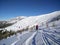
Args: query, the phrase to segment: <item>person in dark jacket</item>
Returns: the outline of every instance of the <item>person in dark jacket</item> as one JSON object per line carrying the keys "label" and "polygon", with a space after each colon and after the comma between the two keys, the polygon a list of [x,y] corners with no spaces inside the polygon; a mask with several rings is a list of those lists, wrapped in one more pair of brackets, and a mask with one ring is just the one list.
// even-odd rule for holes
{"label": "person in dark jacket", "polygon": [[38,30],[38,25],[36,25],[36,30]]}

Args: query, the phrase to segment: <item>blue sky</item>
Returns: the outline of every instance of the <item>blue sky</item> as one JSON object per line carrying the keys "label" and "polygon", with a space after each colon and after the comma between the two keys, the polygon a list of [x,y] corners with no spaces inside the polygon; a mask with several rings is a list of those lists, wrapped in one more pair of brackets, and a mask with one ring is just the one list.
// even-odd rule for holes
{"label": "blue sky", "polygon": [[51,12],[60,10],[60,0],[0,0],[0,20],[4,20],[18,16],[32,16],[44,14],[49,13]]}

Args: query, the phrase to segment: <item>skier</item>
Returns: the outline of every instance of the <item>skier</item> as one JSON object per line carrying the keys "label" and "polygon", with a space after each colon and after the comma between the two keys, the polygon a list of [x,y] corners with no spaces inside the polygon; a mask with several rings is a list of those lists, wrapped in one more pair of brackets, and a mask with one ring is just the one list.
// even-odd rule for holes
{"label": "skier", "polygon": [[38,25],[36,25],[36,30],[38,30]]}

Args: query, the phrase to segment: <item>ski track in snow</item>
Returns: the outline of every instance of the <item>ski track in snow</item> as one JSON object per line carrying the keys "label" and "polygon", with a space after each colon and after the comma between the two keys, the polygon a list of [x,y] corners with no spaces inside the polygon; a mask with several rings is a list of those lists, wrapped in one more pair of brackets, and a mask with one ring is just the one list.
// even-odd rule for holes
{"label": "ski track in snow", "polygon": [[[57,45],[60,45],[60,40],[57,40],[57,38],[60,39],[59,37],[56,36],[60,34],[59,32],[56,33],[54,30],[52,33],[51,30],[47,31],[45,30],[45,31],[43,29],[38,31],[38,32],[40,32],[42,36],[44,45],[53,45],[53,44],[50,43],[49,39],[52,40],[52,43],[54,42],[55,43],[54,45],[58,44]],[[35,38],[36,38],[37,34],[33,37],[33,39],[32,39],[32,45],[36,45],[37,43]],[[57,34],[57,35],[53,35],[53,34]],[[39,37],[38,38],[39,38]],[[49,39],[48,39],[49,38]]]}
{"label": "ski track in snow", "polygon": [[[41,34],[43,34],[43,38],[46,44],[47,45],[51,45],[47,38],[48,38],[57,44],[60,45],[60,41],[59,41],[55,38],[56,36],[52,34],[58,34],[59,36],[60,33],[56,32],[58,33],[54,32],[49,31],[51,32],[44,30],[46,31],[42,30],[45,32]],[[59,37],[56,38],[59,38],[60,39]]]}
{"label": "ski track in snow", "polygon": [[32,40],[33,40],[32,44],[35,45],[36,45],[35,40],[35,36],[36,38],[37,33],[36,33],[33,38]]}
{"label": "ski track in snow", "polygon": [[57,40],[52,36],[48,34],[44,34],[45,36],[49,38],[56,43],[60,45],[60,42]]}
{"label": "ski track in snow", "polygon": [[23,34],[17,35],[18,40],[12,43],[11,45],[15,45],[20,39],[20,35],[21,36],[29,32],[24,32]]}
{"label": "ski track in snow", "polygon": [[36,32],[34,32],[33,35],[26,40],[25,45],[29,45],[30,40],[32,40],[32,39],[36,34]]}
{"label": "ski track in snow", "polygon": [[14,45],[25,45],[26,40],[35,32],[30,32],[28,33],[27,33],[23,35],[20,37],[22,39],[20,40]]}
{"label": "ski track in snow", "polygon": [[18,40],[13,43],[10,45],[14,45],[20,40]]}
{"label": "ski track in snow", "polygon": [[[49,41],[50,40],[52,41],[52,43],[54,42],[55,44],[60,45],[60,36],[57,36],[57,35],[60,35],[60,33],[57,32],[57,33],[52,29],[53,31],[51,32],[51,30],[49,30],[48,31],[44,29],[41,30],[35,31],[34,32],[23,32],[21,35],[20,34],[17,35],[17,38],[18,40],[17,40],[10,45],[19,45],[19,44],[21,45],[22,44],[22,45],[30,45],[30,41],[31,41],[31,45],[40,45],[41,42],[44,42],[41,45],[43,44],[43,45],[53,45],[53,44],[51,44],[51,42]],[[19,38],[22,36],[22,39]],[[40,39],[42,39],[40,40]],[[37,42],[37,41],[39,41]],[[59,39],[59,40],[58,39]],[[41,41],[42,40],[42,41]],[[21,42],[20,42],[21,41]],[[40,43],[39,43],[40,42]],[[18,43],[19,43],[19,44]],[[20,44],[21,43],[21,44]],[[38,43],[39,43],[39,44]],[[43,44],[44,43],[44,44]]]}

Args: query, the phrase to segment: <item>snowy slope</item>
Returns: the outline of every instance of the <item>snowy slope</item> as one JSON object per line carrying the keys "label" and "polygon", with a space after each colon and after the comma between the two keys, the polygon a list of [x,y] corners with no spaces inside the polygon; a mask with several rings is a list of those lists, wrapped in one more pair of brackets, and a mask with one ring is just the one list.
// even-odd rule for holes
{"label": "snowy slope", "polygon": [[37,16],[31,16],[21,20],[22,21],[19,21],[13,25],[6,28],[7,30],[11,30],[15,31],[20,30],[24,28],[33,26],[38,24],[39,25],[43,23],[45,24],[50,21],[54,18],[60,15],[60,11],[56,11],[48,14],[45,14]]}
{"label": "snowy slope", "polygon": [[14,23],[26,18],[28,17],[26,16],[19,16],[14,18],[13,18],[9,20],[6,21],[9,23]]}
{"label": "snowy slope", "polygon": [[39,28],[41,29],[36,31],[36,30],[29,32],[31,31],[25,31],[21,33],[16,33],[18,34],[14,35],[13,36],[6,39],[4,39],[0,41],[0,45],[5,45],[3,44],[8,45],[60,45],[60,20],[56,21],[55,21],[48,23],[51,25],[53,22],[58,26],[54,27],[50,27],[50,26],[46,28],[42,26],[42,27]]}

